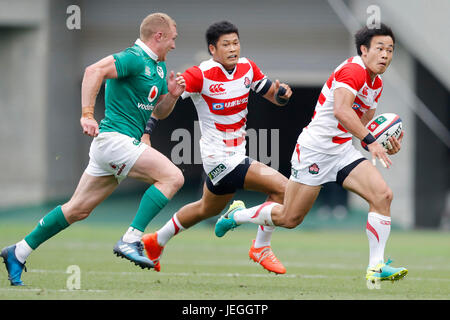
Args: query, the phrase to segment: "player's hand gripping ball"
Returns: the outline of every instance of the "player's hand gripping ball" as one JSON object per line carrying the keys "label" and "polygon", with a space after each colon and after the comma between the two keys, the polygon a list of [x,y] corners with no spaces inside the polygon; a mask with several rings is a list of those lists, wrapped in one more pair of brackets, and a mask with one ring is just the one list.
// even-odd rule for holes
{"label": "player's hand gripping ball", "polygon": [[[385,114],[378,115],[367,124],[366,127],[369,131],[375,138],[377,142],[381,144],[384,148],[388,149],[389,140],[388,139],[392,136],[398,139],[402,132],[402,122],[401,118],[397,115],[393,113],[383,113]],[[367,145],[361,141],[361,144],[364,149],[368,151]]]}

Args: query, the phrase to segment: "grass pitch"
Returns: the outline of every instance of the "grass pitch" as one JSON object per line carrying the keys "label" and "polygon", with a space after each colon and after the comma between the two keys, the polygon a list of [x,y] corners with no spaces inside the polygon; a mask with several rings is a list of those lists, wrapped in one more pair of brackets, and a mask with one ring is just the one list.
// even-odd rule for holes
{"label": "grass pitch", "polygon": [[[450,234],[442,232],[409,232],[393,230],[386,250],[386,257],[394,258],[394,266],[404,266],[410,270],[405,279],[395,283],[382,282],[380,289],[368,290],[365,280],[365,271],[368,260],[368,242],[363,228],[359,231],[314,231],[298,229],[292,230],[275,230],[272,242],[274,252],[287,269],[286,275],[270,274],[248,258],[248,251],[257,227],[241,227],[219,239],[214,236],[213,226],[200,225],[178,235],[169,242],[164,253],[161,272],[142,270],[127,260],[116,257],[111,251],[127,226],[115,224],[105,225],[80,223],[72,226],[43,245],[29,257],[27,264],[28,272],[24,273],[22,279],[27,286],[21,287],[11,287],[3,263],[0,270],[0,299],[33,300],[37,299],[90,300],[100,299],[199,300],[306,300],[313,299],[326,300],[405,299],[450,300]],[[0,247],[15,243],[34,228],[34,224],[14,223],[1,223],[0,228]],[[65,272],[71,264],[80,267],[80,290],[68,290],[67,283],[71,274]]]}

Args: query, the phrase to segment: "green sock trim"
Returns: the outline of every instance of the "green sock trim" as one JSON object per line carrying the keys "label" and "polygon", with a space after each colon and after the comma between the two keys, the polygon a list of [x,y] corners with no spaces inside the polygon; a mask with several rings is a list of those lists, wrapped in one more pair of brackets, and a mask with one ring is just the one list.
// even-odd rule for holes
{"label": "green sock trim", "polygon": [[33,231],[24,238],[28,245],[34,250],[41,244],[55,235],[69,226],[69,224],[65,218],[60,205],[58,206],[51,211],[41,219]]}
{"label": "green sock trim", "polygon": [[134,219],[130,226],[143,232],[147,226],[151,221],[161,210],[169,201],[161,192],[153,185],[147,189],[142,198],[138,210]]}

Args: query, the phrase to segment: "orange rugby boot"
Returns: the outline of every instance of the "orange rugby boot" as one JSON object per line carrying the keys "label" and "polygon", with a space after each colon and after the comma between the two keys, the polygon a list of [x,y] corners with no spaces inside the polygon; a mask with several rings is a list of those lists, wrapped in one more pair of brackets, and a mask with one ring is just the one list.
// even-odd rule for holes
{"label": "orange rugby boot", "polygon": [[157,241],[157,234],[156,232],[151,234],[146,234],[142,237],[142,241],[144,245],[145,250],[148,257],[155,265],[154,270],[158,272],[159,272],[161,268],[159,260],[160,260],[164,247],[159,245]]}
{"label": "orange rugby boot", "polygon": [[249,256],[254,262],[259,263],[262,267],[270,272],[273,272],[277,274],[282,274],[286,273],[286,269],[282,264],[276,257],[272,251],[270,246],[266,246],[259,248],[254,247],[255,240],[254,239],[252,245],[249,251]]}

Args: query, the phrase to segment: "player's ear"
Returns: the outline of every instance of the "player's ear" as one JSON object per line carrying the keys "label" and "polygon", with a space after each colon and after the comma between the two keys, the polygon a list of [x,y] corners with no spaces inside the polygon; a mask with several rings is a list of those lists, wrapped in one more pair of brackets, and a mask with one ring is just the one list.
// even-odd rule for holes
{"label": "player's ear", "polygon": [[368,51],[368,47],[364,46],[366,45],[361,45],[360,48],[361,51],[363,56],[367,55]]}
{"label": "player's ear", "polygon": [[157,32],[154,34],[154,39],[159,42],[160,41],[162,40],[163,36],[163,32],[161,31]]}
{"label": "player's ear", "polygon": [[215,52],[216,50],[216,48],[213,44],[209,44],[208,46],[209,52],[212,56]]}

